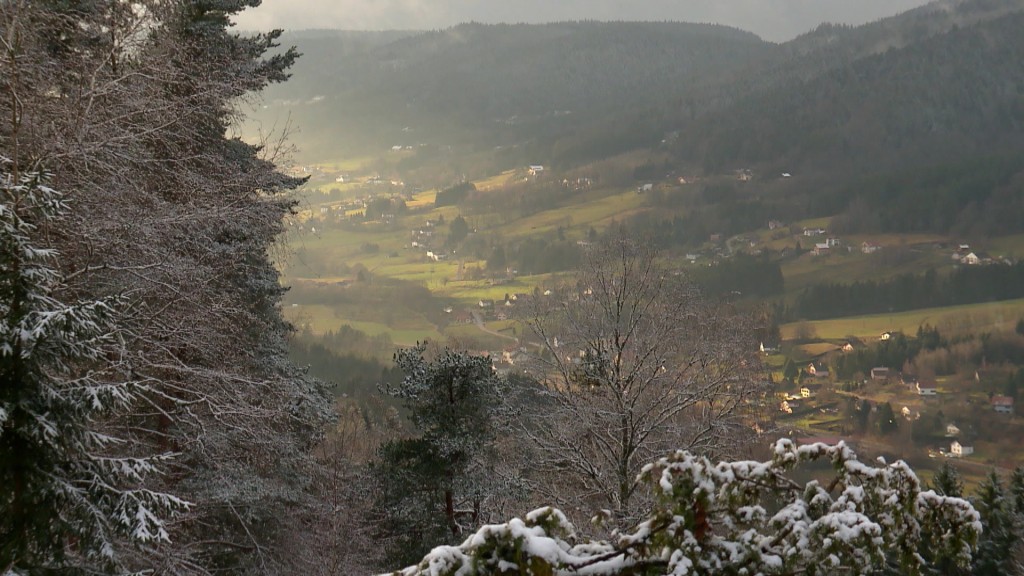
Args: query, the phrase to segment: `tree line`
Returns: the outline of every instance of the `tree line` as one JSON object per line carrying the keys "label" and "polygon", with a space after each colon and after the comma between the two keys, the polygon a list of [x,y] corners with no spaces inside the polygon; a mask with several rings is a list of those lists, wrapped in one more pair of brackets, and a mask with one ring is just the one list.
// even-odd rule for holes
{"label": "tree line", "polygon": [[901,274],[891,279],[878,281],[872,280],[849,283],[820,283],[809,287],[802,292],[791,306],[783,310],[782,315],[790,319],[818,319],[902,311],[935,307],[942,307],[1012,299],[1024,297],[1024,262],[1011,265],[964,266],[942,275],[933,268],[922,274]]}

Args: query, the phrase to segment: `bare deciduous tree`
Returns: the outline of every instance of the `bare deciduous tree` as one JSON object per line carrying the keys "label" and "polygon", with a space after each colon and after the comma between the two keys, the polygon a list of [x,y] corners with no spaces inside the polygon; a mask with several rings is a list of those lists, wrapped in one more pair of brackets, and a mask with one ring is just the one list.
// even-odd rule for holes
{"label": "bare deciduous tree", "polygon": [[635,480],[644,462],[679,448],[714,456],[732,455],[751,437],[764,391],[756,348],[746,322],[729,308],[713,306],[679,275],[672,274],[659,264],[656,252],[648,246],[628,238],[616,238],[590,250],[574,285],[538,299],[528,324],[541,342],[542,353],[538,356],[533,375],[540,384],[535,401],[529,402],[523,428],[537,452],[531,462],[541,494],[568,509],[587,515],[596,508],[608,508],[622,524],[646,512],[638,497],[643,489]]}

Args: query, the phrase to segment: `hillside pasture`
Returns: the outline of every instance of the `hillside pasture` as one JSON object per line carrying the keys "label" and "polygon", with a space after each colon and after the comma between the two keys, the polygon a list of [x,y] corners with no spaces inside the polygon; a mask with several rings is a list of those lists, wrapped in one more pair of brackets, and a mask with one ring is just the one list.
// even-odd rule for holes
{"label": "hillside pasture", "polygon": [[1005,236],[992,239],[988,244],[988,251],[992,256],[1001,257],[1007,257],[1017,259],[1024,258],[1024,234]]}
{"label": "hillside pasture", "polygon": [[476,280],[450,281],[445,285],[437,288],[436,293],[465,303],[474,304],[480,299],[489,300],[496,300],[503,299],[505,294],[525,293],[532,294],[535,287],[552,284],[553,275],[543,274],[545,275],[523,276],[519,277],[514,280],[500,283],[495,283],[489,280]]}
{"label": "hillside pasture", "polygon": [[840,349],[840,346],[827,342],[821,342],[817,343],[805,344],[795,346],[791,352],[794,362],[805,362]]}
{"label": "hillside pasture", "polygon": [[354,320],[349,317],[351,312],[343,307],[320,305],[287,306],[283,311],[286,320],[294,324],[299,330],[308,330],[314,334],[321,335],[331,332],[337,332],[345,325],[373,336],[386,333],[396,345],[408,346],[424,340],[442,340],[441,334],[436,327],[421,317],[410,315],[405,315],[393,325],[376,321]]}
{"label": "hillside pasture", "polygon": [[[1017,321],[1024,317],[1024,298],[1006,301],[927,309],[895,313],[860,316],[808,322],[820,339],[841,339],[847,336],[853,336],[870,341],[877,340],[880,334],[887,331],[900,331],[913,335],[920,326],[927,323],[938,328],[945,335],[950,335],[1013,330]],[[780,327],[783,339],[793,339],[801,322],[793,322]]]}
{"label": "hillside pasture", "polygon": [[[882,281],[902,274],[913,273],[922,273],[930,268],[948,266],[950,261],[948,257],[933,251],[916,250],[908,253],[906,259],[895,265],[886,264],[879,254],[862,254],[857,247],[849,253],[839,253],[823,256],[806,253],[795,259],[788,260],[781,263],[787,293],[791,295],[812,285],[824,282],[837,283],[849,283],[868,280]],[[814,240],[809,238],[807,243],[800,239],[804,248],[813,247]]]}

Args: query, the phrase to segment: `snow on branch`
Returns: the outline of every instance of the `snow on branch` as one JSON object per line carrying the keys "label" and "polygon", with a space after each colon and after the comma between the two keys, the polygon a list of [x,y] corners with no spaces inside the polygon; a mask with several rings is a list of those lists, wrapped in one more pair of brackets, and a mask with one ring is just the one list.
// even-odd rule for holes
{"label": "snow on branch", "polygon": [[[645,466],[639,478],[658,494],[658,504],[648,519],[610,541],[578,542],[573,527],[559,509],[543,508],[504,524],[484,526],[458,546],[437,547],[418,564],[393,573],[400,576],[565,575],[615,576],[654,573],[678,576],[697,574],[766,574],[867,573],[889,564],[899,565],[902,573],[921,574],[929,565],[929,559],[942,558],[967,567],[981,531],[980,515],[968,501],[923,490],[920,480],[904,462],[864,464],[845,443],[798,446],[786,438],[774,443],[771,461],[714,462],[680,451]],[[803,484],[793,481],[794,471],[815,461],[830,462],[832,470],[827,484],[815,479]]]}

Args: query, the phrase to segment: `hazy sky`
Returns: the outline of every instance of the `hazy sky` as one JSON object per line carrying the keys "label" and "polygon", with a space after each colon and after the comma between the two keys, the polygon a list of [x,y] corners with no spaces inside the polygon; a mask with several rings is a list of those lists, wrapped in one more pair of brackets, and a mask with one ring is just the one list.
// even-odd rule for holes
{"label": "hazy sky", "polygon": [[239,15],[236,22],[244,30],[279,28],[290,30],[325,28],[357,30],[408,29],[441,29],[466,21],[528,23],[586,19],[605,20],[670,20],[722,23],[754,32],[769,40],[787,40],[826,21],[860,24],[925,4],[927,0],[263,0],[263,5]]}

